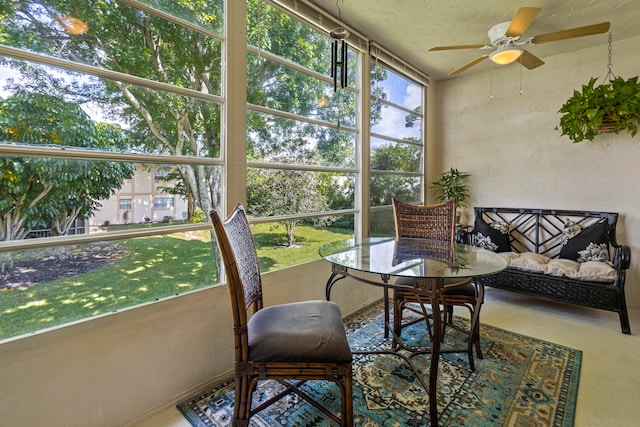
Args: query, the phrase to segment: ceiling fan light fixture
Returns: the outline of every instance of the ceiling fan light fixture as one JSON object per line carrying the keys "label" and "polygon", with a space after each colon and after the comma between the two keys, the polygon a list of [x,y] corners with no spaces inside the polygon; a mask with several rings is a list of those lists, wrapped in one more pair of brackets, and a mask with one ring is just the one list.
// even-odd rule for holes
{"label": "ceiling fan light fixture", "polygon": [[497,64],[502,65],[510,64],[515,61],[523,54],[524,50],[519,47],[510,45],[500,46],[500,47],[489,55],[490,60]]}

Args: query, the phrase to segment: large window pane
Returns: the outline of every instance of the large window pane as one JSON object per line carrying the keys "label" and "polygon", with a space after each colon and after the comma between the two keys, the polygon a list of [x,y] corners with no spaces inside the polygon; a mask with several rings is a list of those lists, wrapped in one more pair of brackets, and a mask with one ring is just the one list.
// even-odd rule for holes
{"label": "large window pane", "polygon": [[[160,17],[151,12],[139,10],[114,1],[98,2],[83,0],[56,2],[47,0],[43,2],[29,1],[15,3],[14,15],[8,14],[2,24],[3,41],[11,46],[46,55],[179,86],[213,94],[221,94],[221,41]],[[222,17],[222,4],[218,2],[191,2],[189,7],[173,5],[171,9],[179,8],[194,21],[200,21],[203,27],[221,29]]]}
{"label": "large window pane", "polygon": [[386,208],[384,209],[375,209],[371,211],[369,218],[369,232],[372,237],[382,237],[395,236],[395,228],[392,208]]}
{"label": "large window pane", "polygon": [[[0,142],[61,146],[127,153],[137,153],[220,158],[220,107],[217,103],[159,91],[154,92],[132,85],[125,85],[69,72],[62,74],[49,67],[38,67],[40,77],[33,79],[26,77],[20,82],[3,81],[6,98],[0,101],[3,109],[1,117],[5,126],[0,129]],[[58,75],[67,87],[60,89],[50,88],[50,93],[44,93],[46,89],[35,92],[29,91],[31,85]],[[90,81],[95,90],[89,89],[78,96],[73,88],[83,81]],[[112,91],[107,101],[101,97],[105,91]],[[129,103],[127,99],[136,100]]]}
{"label": "large window pane", "polygon": [[[353,49],[348,52],[348,88],[334,89],[331,77],[331,38],[301,21],[290,17],[261,0],[249,0],[248,7],[247,99],[248,103],[247,134],[248,167],[247,172],[247,194],[248,212],[258,218],[277,216],[291,216],[291,220],[281,222],[293,224],[298,221],[310,221],[315,224],[329,216],[325,212],[345,210],[354,211],[355,177],[353,173],[357,165],[358,117],[359,94],[355,79],[358,54]],[[291,237],[286,244],[294,245]]]}
{"label": "large window pane", "polygon": [[422,155],[423,149],[421,145],[407,144],[384,140],[385,139],[371,137],[371,169],[376,170],[380,170],[410,172],[420,172],[422,164]]}
{"label": "large window pane", "polygon": [[402,175],[395,173],[372,173],[371,180],[370,202],[371,206],[378,206],[391,205],[393,196],[408,203],[420,203],[422,199],[421,191],[422,177],[418,176],[415,177]]}
{"label": "large window pane", "polygon": [[[281,111],[336,124],[340,122],[342,126],[354,127],[356,122],[356,93],[347,90],[333,91],[333,84],[303,72],[292,69],[281,63],[277,63],[265,58],[260,58],[251,52],[248,56],[248,86],[253,89],[248,93],[249,102],[258,105]],[[270,81],[262,82],[261,79],[265,79],[265,72],[270,76]]]}
{"label": "large window pane", "polygon": [[422,86],[402,76],[380,63],[374,59],[372,65],[373,76],[372,81],[373,88],[372,95],[384,99],[390,103],[411,111],[422,111]]}
{"label": "large window pane", "polygon": [[172,17],[180,19],[195,25],[202,30],[209,31],[222,35],[224,28],[224,17],[223,13],[224,7],[224,0],[191,1],[182,2],[178,2],[174,0],[139,0],[139,3],[146,5],[158,11],[166,13]]}
{"label": "large window pane", "polygon": [[[248,191],[247,198],[249,214],[258,217],[283,216],[301,214],[314,214],[327,211],[353,208],[353,198],[354,176],[327,172],[317,172],[301,170],[293,170],[273,168],[249,168],[247,172]],[[326,217],[323,221],[328,220],[332,223],[333,219]]]}
{"label": "large window pane", "polygon": [[[13,274],[0,276],[0,316],[0,340],[125,308],[193,290],[217,283],[217,277],[210,232],[202,231],[105,242],[79,246],[63,246],[54,248],[5,253],[0,253],[0,261],[14,263]],[[101,231],[107,234],[116,230],[112,227]]]}
{"label": "large window pane", "polygon": [[[331,47],[332,39],[271,6],[263,0],[249,0],[247,6],[248,14],[247,41],[250,46],[256,47],[260,51],[265,51],[306,68],[313,72],[328,76],[330,75],[331,59]],[[348,84],[352,87],[356,87],[357,65],[356,53],[352,50],[348,51]],[[250,72],[253,67],[249,66],[249,74],[260,75],[261,73]],[[263,68],[266,64],[259,64],[257,71]]]}
{"label": "large window pane", "polygon": [[390,106],[381,102],[375,107],[379,107],[380,120],[376,123],[372,124],[371,132],[374,134],[387,136],[392,138],[412,141],[421,142],[422,138],[422,122],[421,117],[409,111]]}
{"label": "large window pane", "polygon": [[249,158],[258,161],[289,164],[352,167],[355,165],[355,152],[356,136],[353,132],[319,125],[297,120],[275,116],[253,111],[248,111],[248,128],[249,132],[248,143]]}
{"label": "large window pane", "polygon": [[408,202],[419,203],[423,202],[424,143],[423,138],[423,86],[400,75],[374,58],[371,65],[371,109],[370,174],[370,207],[381,207],[371,211],[369,229],[371,234],[386,235],[393,227],[393,219],[389,208],[393,197]]}
{"label": "large window pane", "polygon": [[217,280],[214,253],[206,213],[224,200],[221,109],[222,99],[223,1],[193,2],[150,0],[135,7],[116,2],[30,0],[6,3],[1,20],[0,93],[0,224],[0,268],[0,316],[0,339],[129,307],[214,284]]}
{"label": "large window pane", "polygon": [[[318,250],[322,245],[338,240],[353,238],[353,215],[339,215],[330,217],[292,221],[260,223],[251,226],[252,233],[258,250],[259,263],[261,272],[276,270],[302,263],[319,259]],[[295,238],[293,246],[288,244],[290,231],[294,233]]]}

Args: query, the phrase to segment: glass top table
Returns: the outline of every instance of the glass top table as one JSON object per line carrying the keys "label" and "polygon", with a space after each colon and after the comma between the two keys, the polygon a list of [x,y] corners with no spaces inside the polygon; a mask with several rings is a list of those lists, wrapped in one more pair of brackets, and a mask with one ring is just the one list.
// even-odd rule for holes
{"label": "glass top table", "polygon": [[348,269],[368,273],[378,274],[382,276],[436,278],[442,279],[479,277],[494,274],[506,268],[507,263],[504,258],[488,250],[464,244],[443,242],[424,239],[414,239],[404,238],[400,239],[375,237],[373,238],[349,239],[338,241],[322,246],[319,250],[320,256],[335,265]]}
{"label": "glass top table", "polygon": [[[484,288],[481,281],[482,277],[500,272],[507,267],[507,261],[498,254],[485,249],[463,244],[436,241],[425,239],[400,239],[375,237],[375,238],[348,239],[334,242],[323,246],[319,249],[320,256],[331,263],[332,271],[326,285],[326,297],[329,301],[332,286],[340,280],[349,277],[366,284],[384,287],[385,331],[385,339],[392,330],[389,324],[388,289],[393,288],[411,290],[416,295],[426,319],[428,315],[424,305],[430,305],[433,322],[433,335],[430,349],[415,349],[403,345],[397,336],[398,347],[385,350],[354,352],[354,354],[391,354],[403,358],[415,373],[418,380],[429,395],[430,424],[434,427],[438,426],[436,393],[438,366],[441,351],[442,311],[439,304],[431,304],[432,301],[441,301],[441,294],[448,288],[466,281],[449,279],[473,278],[478,288],[477,305],[483,304]],[[411,359],[418,354],[431,354],[428,386],[421,378]],[[470,331],[474,331],[479,321],[479,308],[477,306]],[[380,280],[371,279],[369,274],[379,275]],[[398,277],[415,279],[414,280],[391,280]],[[468,341],[469,351],[473,341],[470,336]],[[409,352],[408,356],[402,352]]]}

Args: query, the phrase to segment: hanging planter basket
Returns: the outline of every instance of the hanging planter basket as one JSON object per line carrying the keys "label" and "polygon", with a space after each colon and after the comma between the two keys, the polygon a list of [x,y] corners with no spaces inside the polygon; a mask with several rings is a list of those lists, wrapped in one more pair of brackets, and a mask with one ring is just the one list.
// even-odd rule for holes
{"label": "hanging planter basket", "polygon": [[596,135],[603,134],[618,133],[623,130],[627,130],[632,136],[636,135],[640,121],[640,87],[637,76],[627,79],[614,76],[612,69],[612,36],[609,32],[608,45],[608,67],[607,82],[595,86],[597,78],[591,78],[588,84],[582,86],[581,91],[574,91],[573,95],[567,100],[559,111],[562,115],[560,122],[561,135],[567,135],[575,144],[585,139],[592,141]]}
{"label": "hanging planter basket", "polygon": [[633,122],[634,120],[632,115],[617,114],[617,115],[603,117],[602,124],[598,126],[597,130],[597,134],[614,133],[619,133],[620,130],[628,130],[633,137],[636,134],[638,121],[636,116],[635,124]]}
{"label": "hanging planter basket", "polygon": [[627,80],[621,77],[617,77],[606,83],[596,86],[597,78],[591,78],[588,84],[582,86],[582,91],[574,91],[573,96],[567,100],[559,111],[563,115],[560,120],[560,127],[563,135],[567,135],[575,144],[585,139],[592,141],[597,134],[618,133],[625,130],[633,136],[637,134],[640,117],[640,86],[638,82],[638,75]]}
{"label": "hanging planter basket", "polygon": [[597,134],[614,133],[616,132],[616,125],[614,120],[609,118],[605,118],[604,120],[603,118],[603,122],[597,129]]}

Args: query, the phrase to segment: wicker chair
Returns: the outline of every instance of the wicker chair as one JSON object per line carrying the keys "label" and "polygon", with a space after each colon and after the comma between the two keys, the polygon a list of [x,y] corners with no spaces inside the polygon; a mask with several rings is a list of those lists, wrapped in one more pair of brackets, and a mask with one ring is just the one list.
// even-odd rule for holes
{"label": "wicker chair", "polygon": [[[425,206],[406,203],[394,198],[392,202],[396,233],[396,238],[426,238],[446,242],[455,242],[455,225],[456,203],[454,199],[440,204]],[[481,296],[475,283],[470,279],[447,279],[444,284],[451,285],[458,283],[461,285],[445,289],[443,301],[445,316],[443,326],[453,328],[469,334],[469,344],[466,351],[468,355],[471,370],[475,369],[473,354],[474,345],[478,358],[483,359],[480,343],[479,322],[474,331],[456,326],[453,321],[453,306],[459,306],[466,307],[469,311],[472,319],[475,310],[480,310],[481,301],[477,304]],[[394,315],[394,339],[393,346],[397,345],[395,337],[400,337],[403,328],[420,321],[424,321],[421,310],[411,306],[419,301],[410,290],[394,289],[393,297]],[[408,321],[403,319],[403,310],[411,311],[419,315]],[[406,278],[397,278],[397,282],[412,280]],[[430,338],[431,334],[430,325],[427,318],[427,322]]]}
{"label": "wicker chair", "polygon": [[[264,307],[260,272],[254,243],[243,207],[238,205],[230,217],[223,222],[215,211],[211,211],[210,215],[224,262],[232,307],[235,345],[235,402],[232,426],[248,426],[251,417],[290,393],[294,393],[306,400],[341,426],[353,426],[352,353],[348,344],[339,306],[329,301],[308,301]],[[340,414],[335,413],[307,393],[302,386],[309,380],[322,380],[334,382],[339,389],[341,405]],[[266,379],[276,380],[286,388],[274,398],[252,408],[252,396],[259,382]]]}

